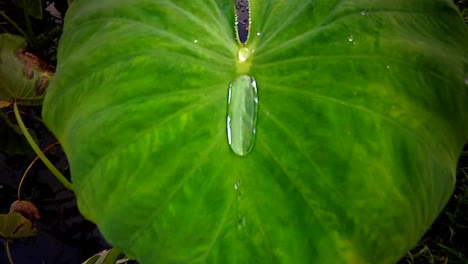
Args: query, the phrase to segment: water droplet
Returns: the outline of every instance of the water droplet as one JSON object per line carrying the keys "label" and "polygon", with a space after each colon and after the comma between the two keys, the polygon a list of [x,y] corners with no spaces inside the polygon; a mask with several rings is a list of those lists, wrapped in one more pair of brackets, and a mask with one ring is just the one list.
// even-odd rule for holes
{"label": "water droplet", "polygon": [[261,32],[257,32],[256,35],[259,36],[261,35]]}
{"label": "water droplet", "polygon": [[243,47],[238,50],[238,59],[242,62],[243,62],[250,58],[251,54],[251,52],[247,47]]}
{"label": "water droplet", "polygon": [[464,81],[465,85],[468,85],[468,77],[465,77]]}
{"label": "water droplet", "polygon": [[368,11],[367,10],[363,10],[360,12],[362,16],[364,16],[368,14]]}
{"label": "water droplet", "polygon": [[198,40],[196,39],[192,41],[194,42],[193,43],[197,44],[198,42]]}
{"label": "water droplet", "polygon": [[241,180],[240,179],[235,183],[234,187],[237,191],[240,187],[241,185]]}
{"label": "water droplet", "polygon": [[386,65],[386,68],[389,69],[392,67],[390,65]]}
{"label": "water droplet", "polygon": [[355,90],[353,93],[354,95],[358,95],[359,93],[359,92]]}
{"label": "water droplet", "polygon": [[238,229],[241,229],[245,227],[246,225],[246,221],[244,217],[240,217],[242,218],[239,218],[238,223]]}
{"label": "water droplet", "polygon": [[230,85],[228,92],[227,134],[228,142],[233,152],[240,156],[245,156],[253,150],[255,139],[258,108],[258,103],[257,88],[255,79],[248,75],[242,75],[236,77]]}
{"label": "water droplet", "polygon": [[352,35],[351,34],[348,38],[349,43],[350,42],[354,42],[354,36]]}

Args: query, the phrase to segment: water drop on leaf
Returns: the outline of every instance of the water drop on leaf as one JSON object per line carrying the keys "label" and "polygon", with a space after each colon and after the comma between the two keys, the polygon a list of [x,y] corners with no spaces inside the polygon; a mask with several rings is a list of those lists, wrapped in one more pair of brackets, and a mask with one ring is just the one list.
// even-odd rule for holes
{"label": "water drop on leaf", "polygon": [[238,50],[238,59],[242,62],[243,62],[250,58],[251,54],[251,52],[247,47],[243,47]]}
{"label": "water drop on leaf", "polygon": [[245,156],[250,153],[253,149],[255,139],[258,108],[257,86],[254,78],[248,75],[242,75],[236,77],[230,85],[228,92],[227,134],[228,143],[234,153],[240,156]]}

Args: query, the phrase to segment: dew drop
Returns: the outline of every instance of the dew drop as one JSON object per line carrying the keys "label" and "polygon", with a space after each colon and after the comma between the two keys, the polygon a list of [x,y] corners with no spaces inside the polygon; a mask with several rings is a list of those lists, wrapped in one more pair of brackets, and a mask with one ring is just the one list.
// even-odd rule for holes
{"label": "dew drop", "polygon": [[238,223],[238,228],[239,230],[245,227],[246,225],[246,221],[244,217],[240,217],[242,218],[239,218]]}
{"label": "dew drop", "polygon": [[257,86],[254,78],[248,75],[240,75],[235,78],[229,86],[228,95],[227,128],[227,133],[228,143],[232,151],[239,156],[245,156],[253,150],[255,139],[258,108]]}
{"label": "dew drop", "polygon": [[368,11],[367,10],[363,10],[360,12],[362,16],[364,16],[368,14]]}
{"label": "dew drop", "polygon": [[249,59],[251,55],[251,51],[246,47],[243,47],[238,50],[238,59],[242,62],[243,62]]}
{"label": "dew drop", "polygon": [[390,65],[386,65],[386,68],[389,69],[392,67]]}
{"label": "dew drop", "polygon": [[241,185],[241,180],[240,179],[235,183],[234,187],[237,191],[240,187]]}
{"label": "dew drop", "polygon": [[192,41],[194,42],[193,43],[197,44],[198,42],[198,40],[196,39]]}
{"label": "dew drop", "polygon": [[352,35],[351,34],[348,38],[349,43],[350,42],[354,42],[354,36]]}
{"label": "dew drop", "polygon": [[256,35],[259,36],[261,35],[261,32],[257,32]]}

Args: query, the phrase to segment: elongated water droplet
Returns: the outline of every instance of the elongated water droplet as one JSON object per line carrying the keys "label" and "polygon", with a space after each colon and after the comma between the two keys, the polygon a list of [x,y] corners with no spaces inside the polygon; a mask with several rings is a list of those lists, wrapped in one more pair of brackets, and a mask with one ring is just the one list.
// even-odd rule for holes
{"label": "elongated water droplet", "polygon": [[352,35],[351,34],[348,38],[349,43],[350,42],[354,42],[354,36]]}
{"label": "elongated water droplet", "polygon": [[235,15],[236,30],[237,36],[240,42],[244,44],[247,42],[249,32],[250,28],[250,16],[249,1],[247,0],[235,0],[235,5],[236,9],[235,11],[236,17]]}
{"label": "elongated water droplet", "polygon": [[236,77],[230,85],[228,92],[227,134],[228,142],[233,152],[240,156],[245,156],[251,152],[253,148],[255,140],[256,128],[258,109],[258,100],[256,83],[254,78],[248,75],[242,75]]}
{"label": "elongated water droplet", "polygon": [[361,15],[365,16],[366,14],[367,16],[368,11],[366,10],[362,10],[361,13]]}

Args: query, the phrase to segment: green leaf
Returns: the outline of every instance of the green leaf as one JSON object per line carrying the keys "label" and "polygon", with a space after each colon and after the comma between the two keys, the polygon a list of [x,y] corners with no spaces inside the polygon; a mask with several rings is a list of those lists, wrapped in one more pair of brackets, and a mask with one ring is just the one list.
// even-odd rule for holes
{"label": "green leaf", "polygon": [[43,12],[42,1],[40,0],[22,0],[26,13],[31,16],[38,19],[42,19],[43,17]]}
{"label": "green leaf", "polygon": [[4,33],[0,35],[0,101],[13,102],[16,98],[19,104],[40,105],[42,101],[49,80],[54,73],[52,68],[41,61],[35,56],[25,51],[26,45],[26,40],[19,36]]}
{"label": "green leaf", "polygon": [[23,238],[37,235],[37,229],[33,226],[32,222],[23,216],[19,213],[15,212],[12,212],[7,214],[0,214],[0,236],[8,239]]}
{"label": "green leaf", "polygon": [[[454,187],[456,164],[460,150],[468,138],[468,89],[465,81],[468,75],[468,31],[454,5],[448,0],[408,0],[402,1],[338,0],[251,0],[250,33],[245,47],[236,41],[232,0],[170,1],[81,0],[74,3],[68,11],[58,56],[58,70],[44,101],[44,120],[62,144],[70,161],[73,183],[81,212],[97,224],[110,243],[143,263],[394,263],[419,240],[445,205]],[[251,118],[252,102],[237,101],[236,118],[241,121],[233,125],[240,143],[252,136],[247,131],[256,131],[252,152],[240,157],[229,148],[227,131],[228,91],[231,81],[242,74],[255,78],[258,91],[258,123],[241,122],[243,114]],[[235,95],[236,100],[252,100],[241,92]],[[235,89],[250,87],[236,81]]]}

